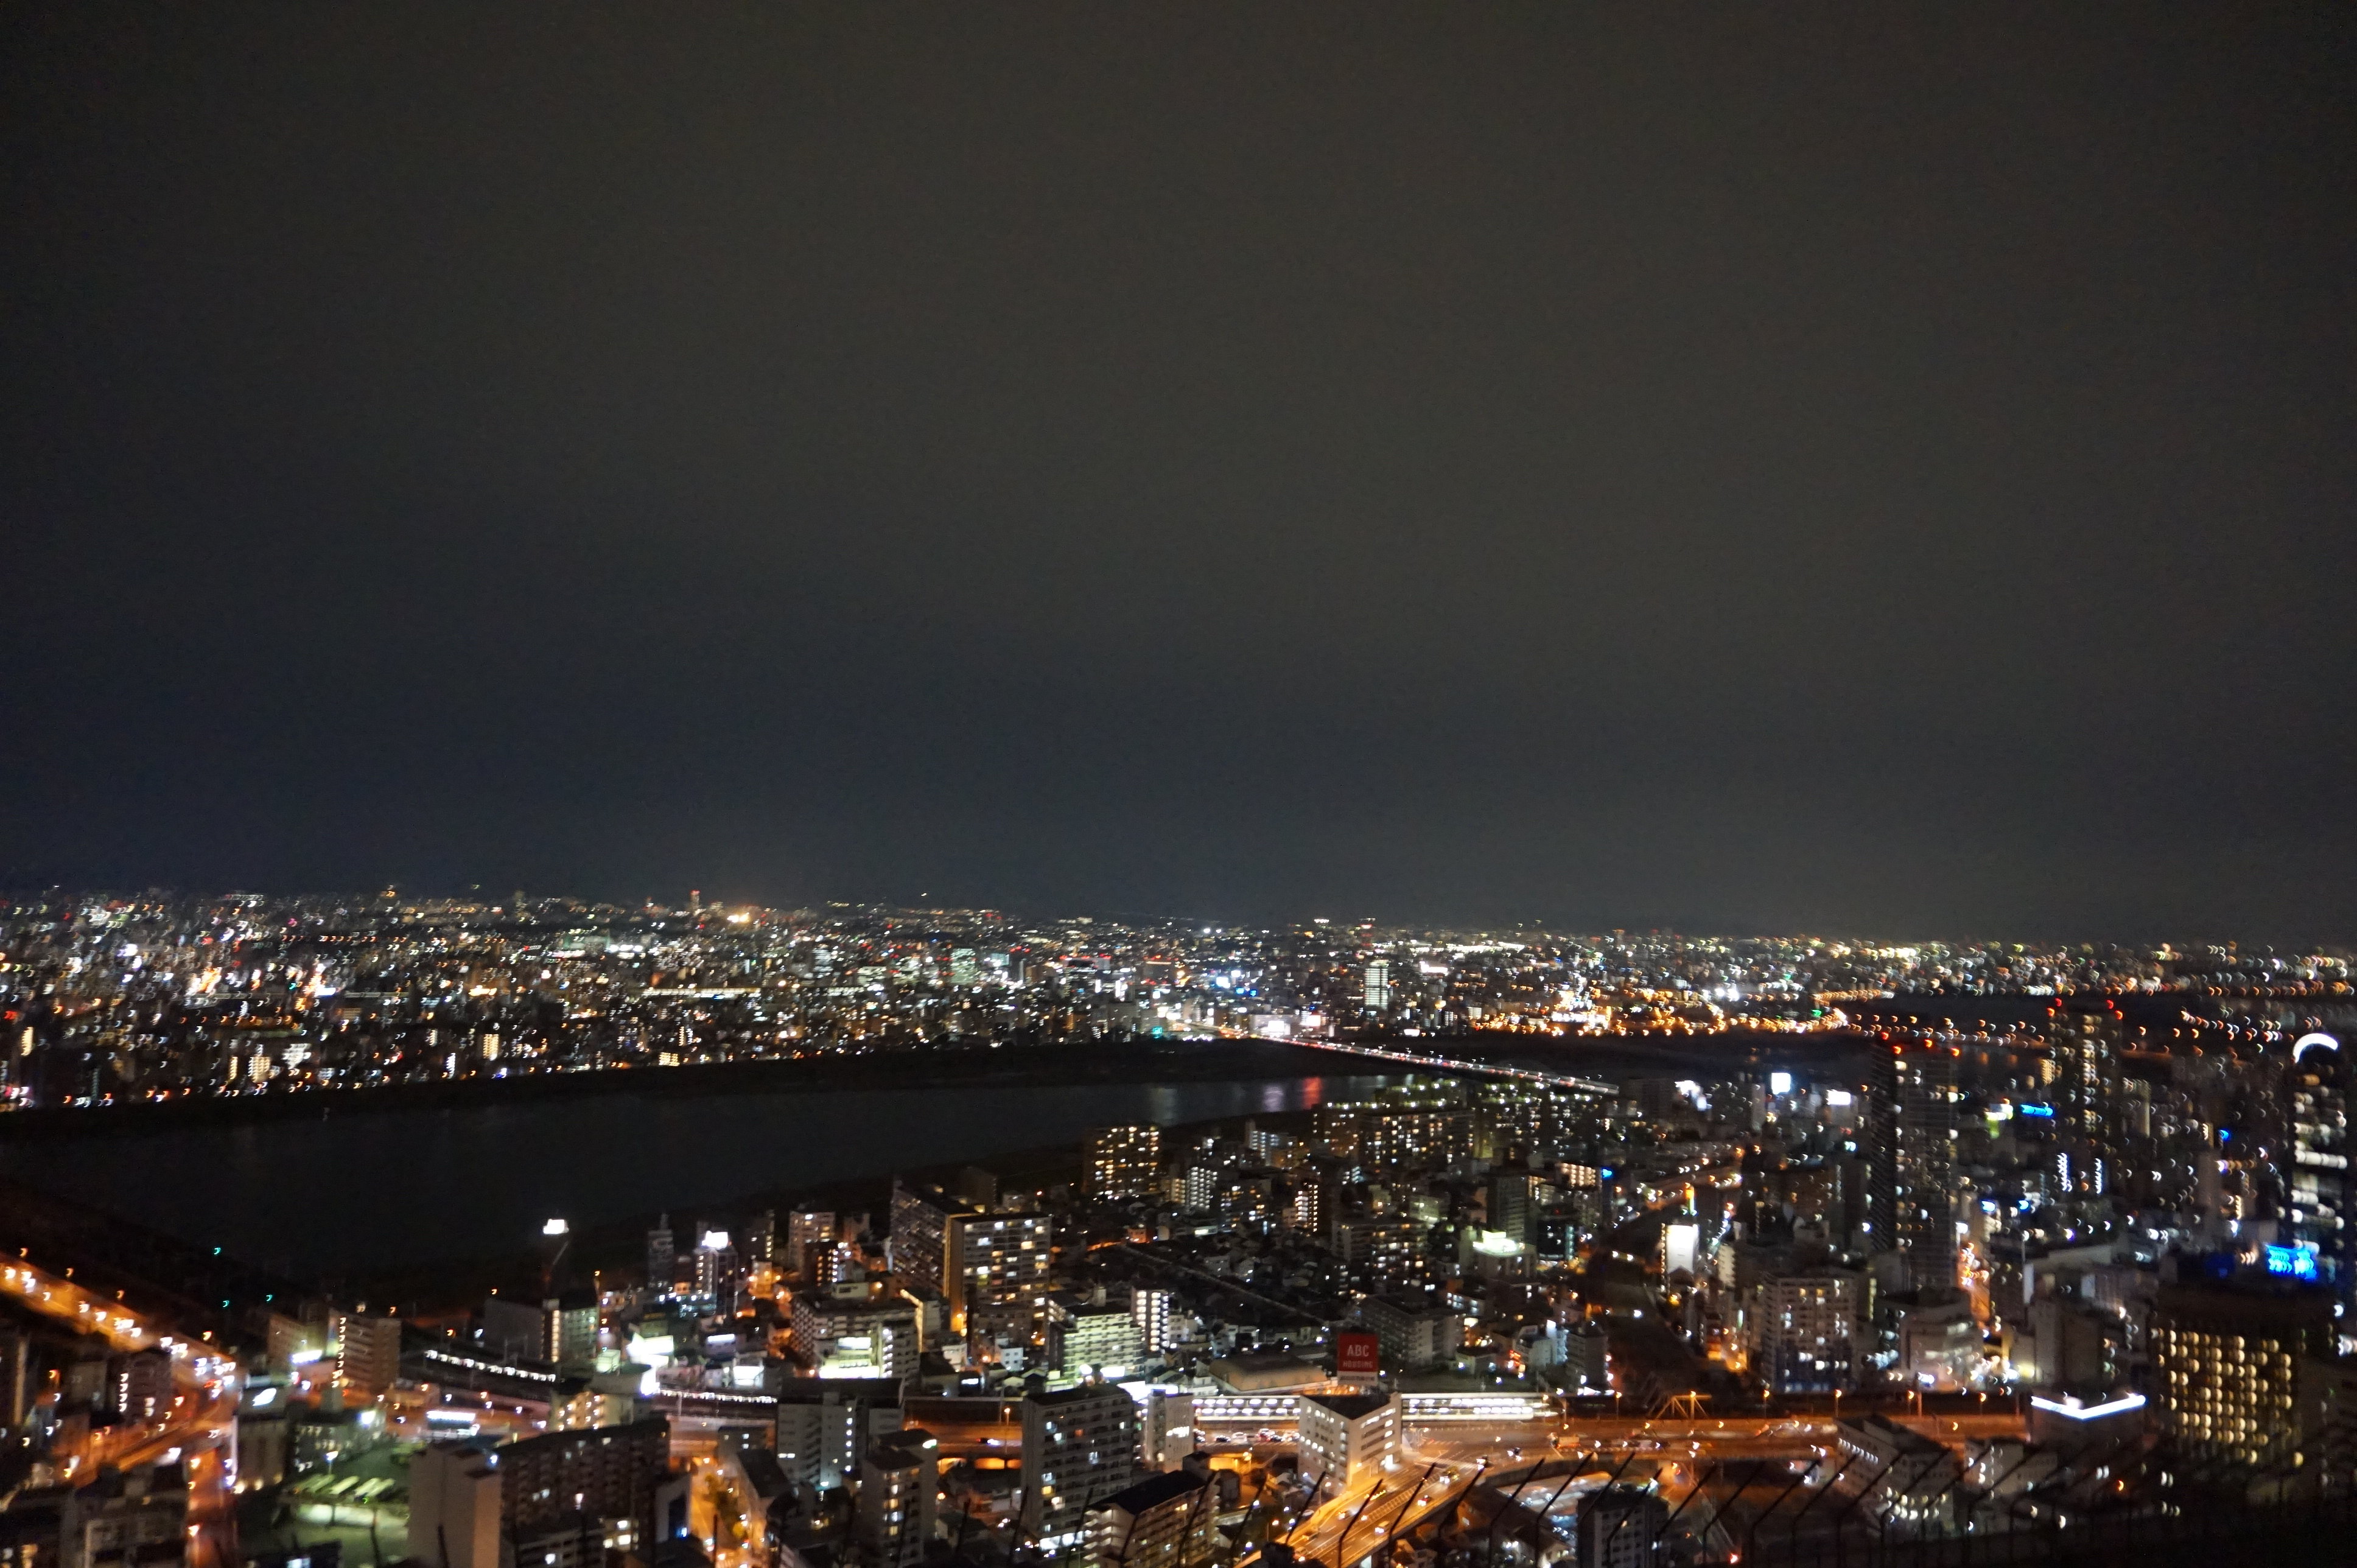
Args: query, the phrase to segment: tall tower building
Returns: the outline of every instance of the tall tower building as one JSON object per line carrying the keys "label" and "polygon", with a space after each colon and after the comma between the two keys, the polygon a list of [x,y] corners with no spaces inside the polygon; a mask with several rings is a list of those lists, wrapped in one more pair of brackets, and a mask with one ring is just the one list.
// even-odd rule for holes
{"label": "tall tower building", "polygon": [[2346,1072],[2339,1045],[2323,1035],[2312,1035],[2301,1040],[2283,1079],[2284,1120],[2291,1151],[2283,1205],[2285,1254],[2273,1259],[2280,1272],[2299,1275],[2312,1271],[2318,1283],[2329,1288],[2340,1305],[2344,1333],[2357,1333],[2357,1213],[2352,1210],[2357,1189],[2351,1172]]}
{"label": "tall tower building", "polygon": [[335,1326],[337,1347],[337,1374],[339,1382],[372,1393],[381,1393],[391,1387],[400,1375],[403,1328],[397,1317],[339,1315]]}
{"label": "tall tower building", "polygon": [[2062,1004],[2050,1015],[2046,1032],[2053,1068],[2058,1129],[2074,1152],[2070,1167],[2070,1189],[2082,1194],[2101,1194],[2115,1185],[2113,1174],[2120,1157],[2120,1058],[2126,1043],[2126,1026],[2114,1003],[2106,998],[2097,1004]]}
{"label": "tall tower building", "polygon": [[1382,1015],[1388,1011],[1391,996],[1388,961],[1382,958],[1372,958],[1365,965],[1363,978],[1363,1008],[1369,1015]]}
{"label": "tall tower building", "polygon": [[654,1295],[667,1295],[672,1290],[676,1262],[675,1240],[666,1214],[659,1216],[658,1224],[648,1231],[646,1241],[646,1287]]}
{"label": "tall tower building", "polygon": [[1896,1046],[1876,1072],[1869,1128],[1875,1170],[1869,1196],[1869,1244],[1873,1250],[1905,1253],[1910,1283],[1915,1289],[1953,1287],[1956,1278],[1951,1195],[1953,1175],[1955,1060],[1947,1048],[1927,1044]]}
{"label": "tall tower building", "polygon": [[1292,1183],[1289,1203],[1284,1219],[1291,1228],[1311,1237],[1322,1237],[1335,1211],[1331,1190],[1320,1174],[1314,1174]]}

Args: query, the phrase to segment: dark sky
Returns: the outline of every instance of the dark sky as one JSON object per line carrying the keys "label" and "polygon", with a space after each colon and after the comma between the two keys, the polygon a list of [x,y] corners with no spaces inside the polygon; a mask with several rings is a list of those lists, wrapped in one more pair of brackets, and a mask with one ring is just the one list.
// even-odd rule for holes
{"label": "dark sky", "polygon": [[2357,479],[2357,11],[2346,6],[1592,7],[330,7],[6,8],[0,45],[0,880],[300,888],[362,886],[950,900],[1024,908],[2003,934],[2357,936],[2352,505]]}

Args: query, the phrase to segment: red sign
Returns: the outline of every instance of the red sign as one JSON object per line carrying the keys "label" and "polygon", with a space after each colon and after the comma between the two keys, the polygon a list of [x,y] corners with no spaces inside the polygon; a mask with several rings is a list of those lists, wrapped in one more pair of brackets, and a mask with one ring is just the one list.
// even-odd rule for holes
{"label": "red sign", "polygon": [[1378,1375],[1380,1368],[1378,1337],[1372,1333],[1345,1332],[1336,1336],[1336,1373],[1343,1377],[1373,1377]]}

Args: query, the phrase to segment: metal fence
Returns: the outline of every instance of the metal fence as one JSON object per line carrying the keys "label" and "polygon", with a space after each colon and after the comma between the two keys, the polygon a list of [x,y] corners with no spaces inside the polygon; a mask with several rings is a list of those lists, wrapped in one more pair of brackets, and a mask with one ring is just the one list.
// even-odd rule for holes
{"label": "metal fence", "polygon": [[2357,1564],[2357,1496],[2344,1490],[2202,1486],[2200,1477],[2171,1477],[2112,1494],[2000,1507],[1986,1498],[1933,1530],[1915,1530],[1902,1522],[1852,1505],[1822,1520],[1770,1510],[1724,1509],[1682,1541],[1666,1531],[1655,1541],[1654,1562],[1693,1561],[1738,1563],[1750,1568],[1996,1568],[2007,1564],[2068,1563],[2139,1568],[2210,1568],[2248,1563],[2303,1568],[2319,1564]]}

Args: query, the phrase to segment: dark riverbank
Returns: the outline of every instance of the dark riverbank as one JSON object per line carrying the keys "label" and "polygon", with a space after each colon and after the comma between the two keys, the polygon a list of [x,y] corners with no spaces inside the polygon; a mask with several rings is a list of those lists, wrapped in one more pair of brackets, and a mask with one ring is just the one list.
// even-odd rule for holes
{"label": "dark riverbank", "polygon": [[[0,1114],[0,1144],[296,1121],[321,1121],[382,1113],[456,1110],[625,1095],[645,1100],[932,1087],[1209,1082],[1331,1075],[1339,1070],[1402,1071],[1397,1063],[1272,1041],[1138,1039],[1071,1045],[924,1048],[648,1069],[623,1069],[76,1108],[48,1108]],[[1383,1048],[1446,1055],[1465,1061],[1617,1080],[1633,1075],[1739,1069],[1746,1065],[1845,1066],[1863,1043],[1855,1034],[1760,1035],[1736,1032],[1717,1036],[1645,1035],[1554,1037],[1504,1034],[1377,1038]]]}

